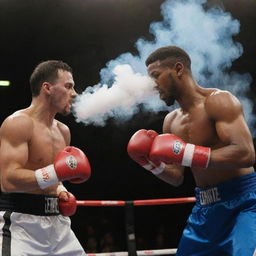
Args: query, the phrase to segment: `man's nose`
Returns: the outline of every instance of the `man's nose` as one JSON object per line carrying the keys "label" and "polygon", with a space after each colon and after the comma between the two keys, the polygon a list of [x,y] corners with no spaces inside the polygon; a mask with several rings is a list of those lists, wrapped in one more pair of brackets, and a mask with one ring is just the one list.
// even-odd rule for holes
{"label": "man's nose", "polygon": [[74,88],[72,91],[72,97],[74,98],[78,95],[76,91],[75,90]]}

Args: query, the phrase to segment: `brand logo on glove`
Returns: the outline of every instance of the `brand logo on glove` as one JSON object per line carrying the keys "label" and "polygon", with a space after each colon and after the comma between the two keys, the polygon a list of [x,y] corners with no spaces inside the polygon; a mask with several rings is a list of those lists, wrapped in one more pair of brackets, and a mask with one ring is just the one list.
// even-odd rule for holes
{"label": "brand logo on glove", "polygon": [[77,161],[75,157],[71,155],[66,158],[66,163],[70,169],[76,169],[77,165]]}
{"label": "brand logo on glove", "polygon": [[173,152],[176,154],[180,154],[183,148],[183,144],[178,140],[176,140],[173,145]]}

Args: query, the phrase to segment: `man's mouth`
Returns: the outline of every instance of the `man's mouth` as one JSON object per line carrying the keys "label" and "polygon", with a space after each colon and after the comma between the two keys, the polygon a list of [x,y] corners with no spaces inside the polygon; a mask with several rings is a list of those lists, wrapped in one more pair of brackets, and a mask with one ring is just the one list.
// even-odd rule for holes
{"label": "man's mouth", "polygon": [[73,104],[73,101],[69,101],[68,104],[68,108],[71,108]]}

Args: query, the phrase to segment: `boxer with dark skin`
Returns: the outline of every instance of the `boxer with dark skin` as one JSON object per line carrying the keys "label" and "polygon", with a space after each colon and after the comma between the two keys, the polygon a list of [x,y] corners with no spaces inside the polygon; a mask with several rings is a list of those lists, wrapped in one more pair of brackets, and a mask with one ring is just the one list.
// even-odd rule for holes
{"label": "boxer with dark skin", "polygon": [[[172,133],[189,143],[200,145],[207,147],[211,147],[211,158],[207,169],[202,171],[200,168],[191,168],[198,187],[205,187],[212,186],[242,175],[254,172],[253,166],[255,154],[252,137],[245,121],[243,111],[241,104],[235,96],[228,92],[217,89],[206,89],[199,86],[194,80],[189,69],[180,62],[176,62],[171,69],[172,61],[167,59],[162,61],[158,60],[148,65],[148,73],[155,81],[157,85],[155,89],[159,90],[161,99],[165,101],[167,105],[172,105],[175,99],[178,103],[180,108],[173,111],[166,116],[163,126],[163,133]],[[184,172],[179,168],[177,181],[174,177],[175,183],[179,184],[183,181],[183,177],[178,177]],[[172,172],[171,170],[170,177],[166,177],[171,182],[173,181]],[[172,168],[173,172],[176,171]]]}
{"label": "boxer with dark skin", "polygon": [[[236,97],[229,92],[214,88],[206,89],[198,85],[192,76],[190,56],[182,49],[175,46],[166,46],[158,49],[149,56],[146,61],[149,76],[154,80],[161,99],[170,107],[176,100],[180,107],[167,114],[163,123],[163,134],[159,135],[151,130],[147,131],[143,129],[134,134],[128,144],[128,153],[132,159],[164,181],[177,187],[183,183],[185,166],[190,167],[196,183],[196,196],[197,202],[188,221],[179,245],[177,255],[184,256],[189,255],[252,255],[256,247],[256,232],[251,228],[253,219],[256,219],[256,178],[253,166],[255,159],[255,152],[251,134],[244,117],[242,105]],[[233,201],[237,201],[246,194],[250,194],[247,199],[241,199],[239,207],[234,203],[232,206]],[[246,238],[241,239],[239,234],[247,232]],[[251,212],[246,216],[241,213],[246,211]],[[241,223],[248,223],[243,228]],[[219,222],[215,219],[220,217]]]}
{"label": "boxer with dark skin", "polygon": [[[0,130],[0,168],[1,174],[0,221],[1,229],[8,218],[12,225],[11,247],[7,248],[5,239],[6,235],[3,229],[0,234],[3,238],[1,245],[3,255],[25,255],[29,252],[35,255],[47,253],[54,255],[85,255],[83,249],[70,228],[70,220],[67,216],[74,215],[76,208],[76,201],[74,196],[62,186],[62,181],[67,180],[77,183],[86,181],[90,176],[90,165],[85,155],[80,149],[70,146],[71,137],[69,127],[54,118],[57,113],[64,115],[70,114],[72,104],[76,95],[72,73],[72,69],[65,62],[52,60],[40,63],[31,75],[30,82],[32,94],[32,101],[29,107],[17,111],[5,119]],[[47,220],[53,230],[50,234],[54,234],[56,238],[61,235],[58,244],[53,243],[47,246],[43,243],[47,240],[45,227],[35,226],[37,233],[33,233],[30,226],[26,222],[22,223],[21,218],[27,214],[31,215],[31,220],[40,223],[40,219]],[[23,239],[18,246],[14,243],[19,240],[19,228],[15,229],[15,219],[19,217],[18,227],[22,227],[24,234],[34,239]],[[32,245],[35,239],[37,246]]]}

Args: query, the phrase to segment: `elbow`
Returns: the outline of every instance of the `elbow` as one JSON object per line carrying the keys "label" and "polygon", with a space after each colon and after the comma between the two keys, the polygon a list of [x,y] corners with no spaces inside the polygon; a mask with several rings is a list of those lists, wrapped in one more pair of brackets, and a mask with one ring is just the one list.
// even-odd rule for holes
{"label": "elbow", "polygon": [[240,155],[241,167],[242,167],[246,168],[251,167],[255,164],[255,151],[253,150],[247,150],[249,149],[242,151]]}
{"label": "elbow", "polygon": [[178,187],[181,186],[183,182],[179,183],[174,183],[170,184],[174,187]]}
{"label": "elbow", "polygon": [[1,175],[1,191],[4,192],[8,192],[6,193],[13,192],[17,192],[17,185],[15,185],[15,181],[12,177],[12,176],[7,173]]}
{"label": "elbow", "polygon": [[11,192],[17,192],[17,190],[15,186],[11,183],[4,179],[1,179],[1,191],[4,192],[10,193]]}
{"label": "elbow", "polygon": [[246,162],[248,166],[249,167],[253,166],[255,163],[255,153],[251,154],[249,155],[251,156],[248,156],[247,162]]}
{"label": "elbow", "polygon": [[184,176],[179,176],[177,177],[170,182],[171,185],[175,187],[178,187],[182,185],[184,180]]}

